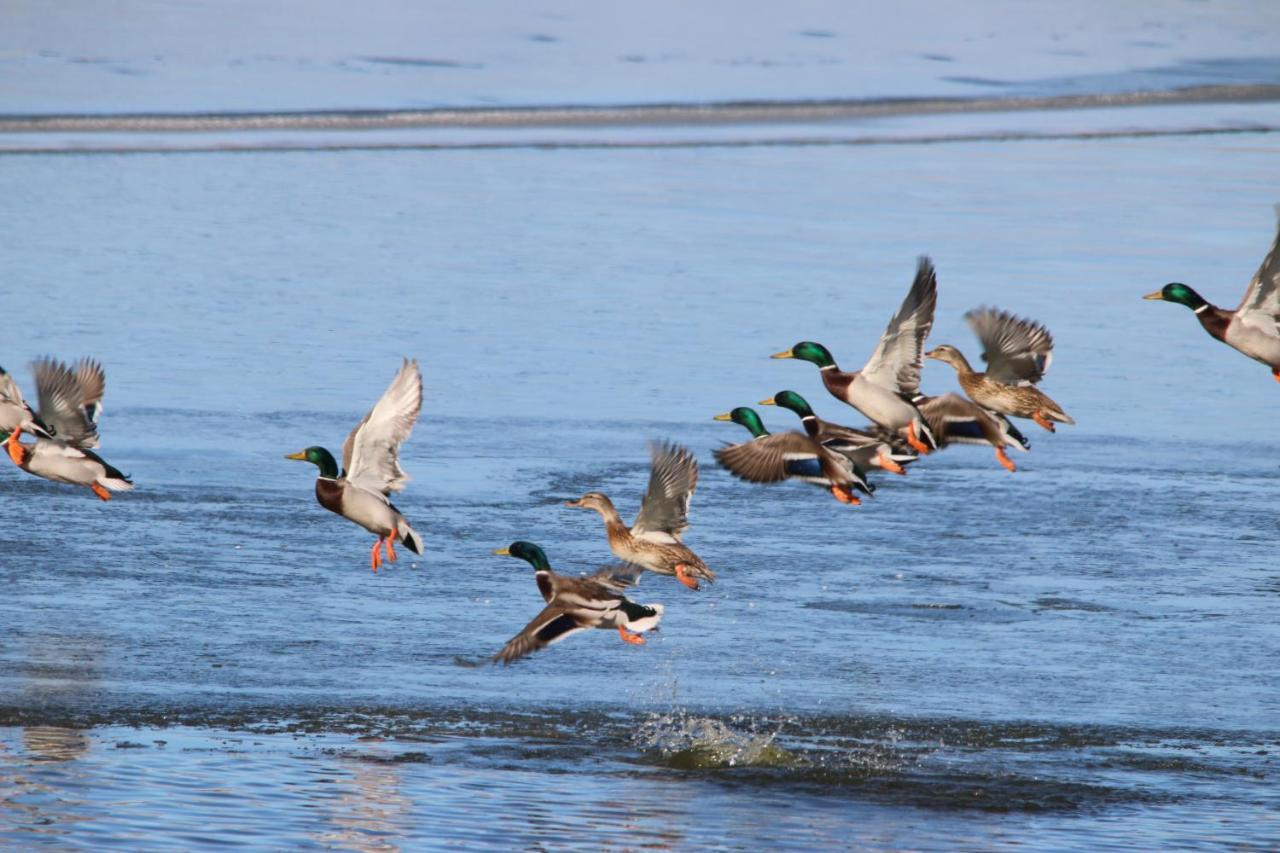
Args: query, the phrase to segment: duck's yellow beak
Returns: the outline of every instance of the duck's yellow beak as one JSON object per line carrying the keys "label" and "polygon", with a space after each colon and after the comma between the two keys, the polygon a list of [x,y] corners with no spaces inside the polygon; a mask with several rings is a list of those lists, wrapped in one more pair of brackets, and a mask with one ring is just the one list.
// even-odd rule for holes
{"label": "duck's yellow beak", "polygon": [[759,401],[758,405],[772,406],[777,405],[774,396],[766,399]]}
{"label": "duck's yellow beak", "polygon": [[731,413],[722,413],[722,414],[715,415],[713,419],[719,421],[731,421],[732,417]]}
{"label": "duck's yellow beak", "polygon": [[789,349],[784,351],[772,354],[769,358],[776,359],[783,359],[794,358],[793,350]]}
{"label": "duck's yellow beak", "polygon": [[508,547],[503,547],[492,551],[493,555],[505,556],[509,556],[510,552]]}
{"label": "duck's yellow beak", "polygon": [[1145,295],[1143,297],[1144,300],[1163,300],[1163,292],[1159,290]]}
{"label": "duck's yellow beak", "polygon": [[293,454],[286,455],[284,458],[294,460],[307,461],[307,459],[305,451],[300,451]]}

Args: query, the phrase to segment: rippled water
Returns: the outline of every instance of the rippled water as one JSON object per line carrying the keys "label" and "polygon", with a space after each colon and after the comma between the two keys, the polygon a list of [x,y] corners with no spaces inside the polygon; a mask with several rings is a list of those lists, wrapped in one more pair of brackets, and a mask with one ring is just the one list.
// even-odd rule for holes
{"label": "rippled water", "polygon": [[[12,211],[3,248],[7,324],[0,361],[29,386],[22,362],[41,353],[99,356],[109,370],[102,453],[139,485],[111,502],[0,468],[0,814],[0,840],[135,848],[225,843],[370,849],[477,842],[493,846],[993,848],[1271,847],[1279,836],[1280,572],[1275,561],[1279,391],[1265,370],[1206,338],[1185,310],[1137,298],[1168,280],[1188,281],[1218,303],[1234,304],[1272,237],[1277,139],[1258,131],[1222,136],[820,147],[398,151],[0,157],[0,188]],[[932,341],[975,350],[961,313],[987,302],[1045,321],[1059,345],[1046,387],[1080,423],[1051,436],[1036,429],[1012,476],[981,448],[958,447],[917,463],[906,478],[880,477],[876,499],[849,509],[806,487],[751,488],[714,469],[710,449],[740,434],[711,415],[792,387],[833,420],[859,418],[825,395],[811,366],[766,359],[802,337],[821,340],[856,367],[902,296],[922,251],[938,262],[941,302]],[[687,540],[722,577],[701,594],[650,576],[635,597],[668,606],[661,631],[636,649],[603,632],[581,635],[509,668],[458,666],[493,653],[541,604],[525,564],[488,555],[517,537],[541,542],[561,571],[588,571],[608,559],[599,519],[559,504],[596,487],[634,514],[646,475],[645,441],[658,436],[689,444],[705,463]],[[408,353],[424,363],[424,416],[403,454],[413,481],[398,503],[427,541],[427,554],[369,573],[367,535],[314,505],[311,471],[281,457],[313,442],[336,448]],[[1237,105],[1169,107],[1171,127],[1206,127],[1236,115]],[[955,388],[949,369],[930,363],[923,383],[930,394]]]}

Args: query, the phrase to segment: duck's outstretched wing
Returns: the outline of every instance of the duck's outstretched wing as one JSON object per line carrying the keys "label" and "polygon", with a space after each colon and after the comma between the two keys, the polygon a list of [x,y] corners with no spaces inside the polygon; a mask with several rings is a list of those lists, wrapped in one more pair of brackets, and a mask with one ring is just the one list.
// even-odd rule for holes
{"label": "duck's outstretched wing", "polygon": [[31,367],[36,385],[40,418],[51,427],[58,441],[80,449],[91,449],[99,446],[97,427],[85,406],[81,383],[75,372],[59,361],[50,357],[43,357],[32,362]]}
{"label": "duck's outstretched wing", "polygon": [[572,634],[591,628],[582,618],[571,613],[561,606],[553,603],[547,606],[497,653],[492,657],[495,662],[507,664],[566,638]]}
{"label": "duck's outstretched wing", "polygon": [[859,375],[908,399],[918,392],[922,365],[923,345],[932,327],[937,299],[937,287],[936,272],[930,259],[921,255],[913,285],[898,310],[889,323],[876,348]]}
{"label": "duck's outstretched wing", "polygon": [[688,527],[688,510],[692,495],[696,488],[699,469],[695,456],[687,448],[668,442],[658,442],[650,445],[652,462],[648,489],[631,530],[633,535],[655,542],[678,542],[681,535]]}
{"label": "duck's outstretched wing", "polygon": [[1237,311],[1237,320],[1272,337],[1280,337],[1280,226],[1268,254],[1247,288],[1243,299]]}
{"label": "duck's outstretched wing", "polygon": [[770,483],[782,481],[794,476],[828,476],[836,473],[827,470],[829,454],[809,436],[795,431],[767,435],[741,444],[723,446],[713,452],[719,465],[740,479],[755,483]]}
{"label": "duck's outstretched wing", "polygon": [[87,419],[96,425],[102,410],[102,402],[105,391],[105,372],[102,366],[97,360],[89,358],[81,358],[70,368],[76,377],[81,392],[81,406]]}
{"label": "duck's outstretched wing", "polygon": [[986,307],[968,311],[963,318],[979,339],[983,347],[982,359],[987,363],[986,373],[988,377],[1008,385],[1034,384],[1041,380],[1051,364],[1053,355],[1053,338],[1043,325],[992,307]]}
{"label": "duck's outstretched wing", "polygon": [[416,360],[405,359],[401,368],[380,399],[348,436],[343,447],[343,466],[348,480],[367,489],[386,495],[403,489],[409,478],[398,463],[398,448],[410,435],[421,410],[422,398],[422,377]]}

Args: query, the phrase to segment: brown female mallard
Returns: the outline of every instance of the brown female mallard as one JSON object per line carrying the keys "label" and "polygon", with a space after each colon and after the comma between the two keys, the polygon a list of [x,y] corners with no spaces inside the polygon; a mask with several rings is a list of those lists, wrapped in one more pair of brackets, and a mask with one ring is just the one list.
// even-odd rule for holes
{"label": "brown female mallard", "polygon": [[606,532],[612,553],[621,560],[659,574],[673,575],[684,585],[694,590],[699,589],[698,579],[714,582],[715,574],[680,538],[688,526],[688,507],[697,483],[698,467],[696,459],[689,450],[674,444],[664,442],[651,445],[651,469],[648,489],[634,524],[628,527],[608,497],[599,491],[587,492],[579,500],[566,502],[565,506],[591,509],[599,512],[605,522]]}
{"label": "brown female mallard", "polygon": [[1003,415],[1033,419],[1041,428],[1055,432],[1054,422],[1074,424],[1074,420],[1053,400],[1035,385],[1043,378],[1052,360],[1053,342],[1051,335],[1042,325],[994,308],[982,308],[965,313],[965,319],[978,337],[984,348],[982,358],[988,364],[985,372],[975,372],[962,353],[952,345],[944,344],[926,353],[925,357],[946,362],[955,369],[959,383],[969,398],[984,408]]}

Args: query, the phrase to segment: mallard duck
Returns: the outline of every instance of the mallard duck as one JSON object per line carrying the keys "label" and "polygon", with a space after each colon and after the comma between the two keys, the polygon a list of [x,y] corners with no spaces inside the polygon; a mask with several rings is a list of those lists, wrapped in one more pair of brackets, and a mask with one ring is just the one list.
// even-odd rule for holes
{"label": "mallard duck", "polygon": [[340,475],[335,459],[325,447],[312,446],[284,458],[309,462],[320,468],[315,487],[316,501],[326,509],[352,521],[377,536],[370,554],[371,567],[376,572],[383,562],[379,547],[385,546],[387,561],[396,562],[394,542],[399,541],[416,554],[423,554],[423,541],[403,515],[388,499],[392,491],[402,491],[409,479],[398,462],[398,448],[409,437],[419,415],[422,401],[422,379],[416,360],[406,360],[380,399],[349,434],[343,445],[343,469]]}
{"label": "mallard duck", "polygon": [[40,437],[49,438],[54,437],[48,427],[25,401],[17,382],[0,366],[0,430],[8,434],[5,443],[6,450],[15,464],[19,463],[17,443],[23,430]]}
{"label": "mallard duck", "polygon": [[1054,422],[1074,425],[1074,420],[1054,401],[1034,384],[1042,379],[1052,361],[1053,339],[1042,325],[994,308],[983,308],[968,312],[963,316],[983,345],[982,359],[988,364],[985,373],[975,372],[961,351],[945,343],[926,353],[925,357],[949,363],[955,370],[959,384],[971,400],[988,410],[1008,416],[1028,418],[1050,432],[1055,432]]}
{"label": "mallard duck", "polygon": [[70,367],[59,361],[46,357],[31,363],[37,390],[39,418],[54,438],[38,437],[34,445],[25,445],[18,441],[18,430],[4,432],[0,437],[14,462],[29,473],[52,481],[89,487],[103,502],[111,499],[111,492],[130,490],[134,486],[128,477],[101,458],[93,449],[99,446],[97,422],[105,389],[105,372],[97,361],[83,358]]}
{"label": "mallard duck", "polygon": [[919,459],[915,452],[896,450],[891,443],[869,433],[823,420],[815,414],[805,399],[799,393],[785,389],[771,398],[760,401],[760,405],[774,405],[791,410],[800,418],[807,434],[827,447],[849,458],[860,473],[873,466],[901,475],[906,475],[903,465]]}
{"label": "mallard duck", "polygon": [[1240,305],[1232,312],[1211,304],[1185,283],[1167,283],[1162,289],[1145,295],[1143,299],[1168,301],[1184,305],[1193,311],[1209,335],[1270,368],[1275,379],[1280,382],[1280,228],[1270,250],[1249,284]]}
{"label": "mallard duck", "polygon": [[1029,450],[1030,444],[1011,422],[999,414],[992,413],[955,393],[949,393],[935,397],[917,397],[916,402],[934,433],[939,439],[939,449],[945,448],[953,444],[975,444],[992,446],[999,463],[1010,472],[1016,472],[1016,466],[1004,451],[1011,446],[1023,451]]}
{"label": "mallard duck", "polygon": [[651,469],[648,488],[635,522],[628,528],[607,496],[597,491],[588,492],[576,501],[567,501],[565,506],[595,510],[603,517],[611,552],[623,561],[663,575],[673,575],[684,585],[695,591],[699,589],[698,579],[714,582],[715,574],[680,538],[688,526],[688,507],[697,483],[698,465],[692,453],[685,448],[666,442],[651,444]]}
{"label": "mallard duck", "polygon": [[819,343],[804,341],[783,352],[775,353],[771,358],[780,359],[792,358],[808,361],[819,367],[824,385],[833,396],[857,409],[877,424],[903,434],[912,448],[925,455],[938,445],[925,420],[911,400],[918,392],[923,344],[931,329],[936,303],[936,274],[929,257],[921,257],[912,287],[899,309],[889,323],[870,359],[861,371],[852,373],[841,371],[827,348]]}
{"label": "mallard duck", "polygon": [[792,431],[772,435],[764,428],[756,411],[746,407],[739,407],[729,412],[715,416],[715,420],[735,422],[745,427],[753,434],[753,440],[740,444],[725,446],[712,451],[719,465],[738,478],[752,483],[771,483],[795,479],[828,489],[837,500],[845,504],[858,505],[860,501],[853,492],[853,488],[860,488],[869,495],[872,489],[849,458],[826,447],[808,435]]}
{"label": "mallard duck", "polygon": [[505,665],[585,629],[616,629],[624,643],[644,645],[643,632],[657,629],[664,610],[661,604],[640,605],[629,600],[618,591],[634,583],[635,577],[618,568],[606,568],[590,576],[570,577],[557,574],[550,567],[543,549],[532,543],[518,540],[509,546],[493,551],[495,555],[512,556],[527,561],[534,569],[537,586],[547,606],[492,658]]}

